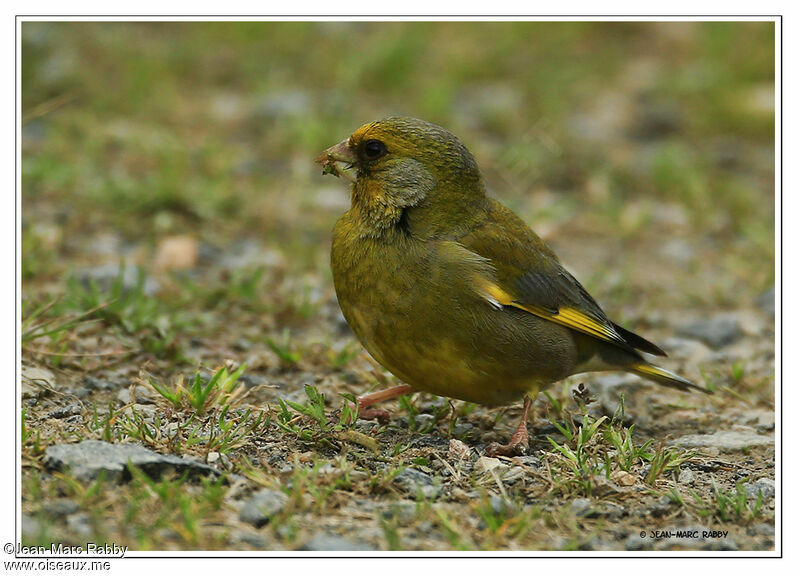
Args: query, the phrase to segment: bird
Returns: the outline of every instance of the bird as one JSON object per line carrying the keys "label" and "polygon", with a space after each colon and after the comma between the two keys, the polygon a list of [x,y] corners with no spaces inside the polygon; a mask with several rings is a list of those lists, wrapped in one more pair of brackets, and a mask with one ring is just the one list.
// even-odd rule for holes
{"label": "bird", "polygon": [[417,391],[489,406],[523,402],[522,418],[507,444],[491,443],[486,450],[488,455],[520,455],[529,451],[528,412],[539,391],[568,376],[589,372],[615,370],[627,371],[666,387],[710,393],[706,388],[648,361],[644,355],[667,356],[659,346],[611,321],[587,290],[561,264],[557,256],[520,217],[489,195],[475,158],[457,137],[438,125],[419,119],[397,116],[366,123],[341,142],[321,153],[315,161],[327,173],[350,181],[350,208],[335,222],[330,261],[337,300],[346,321],[369,354],[404,384],[358,397],[358,416],[385,419],[389,413],[373,406],[379,402]]}

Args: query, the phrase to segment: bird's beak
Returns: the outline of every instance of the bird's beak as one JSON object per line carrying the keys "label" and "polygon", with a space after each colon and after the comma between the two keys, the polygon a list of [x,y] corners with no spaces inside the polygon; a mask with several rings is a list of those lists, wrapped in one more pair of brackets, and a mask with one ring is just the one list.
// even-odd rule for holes
{"label": "bird's beak", "polygon": [[336,176],[342,176],[351,182],[355,182],[355,176],[351,170],[357,159],[355,153],[349,145],[349,138],[324,151],[315,159],[315,163],[320,164],[323,168],[323,174],[332,174]]}

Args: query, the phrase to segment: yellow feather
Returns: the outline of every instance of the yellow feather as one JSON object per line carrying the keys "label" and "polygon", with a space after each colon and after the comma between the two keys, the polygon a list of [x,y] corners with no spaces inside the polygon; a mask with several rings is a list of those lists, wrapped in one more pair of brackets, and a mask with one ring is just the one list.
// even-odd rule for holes
{"label": "yellow feather", "polygon": [[545,319],[607,341],[622,341],[619,335],[611,329],[577,309],[567,307],[559,309],[555,314],[543,307],[521,303],[514,300],[510,294],[494,282],[484,282],[480,290],[490,302],[495,302],[505,306],[513,306]]}

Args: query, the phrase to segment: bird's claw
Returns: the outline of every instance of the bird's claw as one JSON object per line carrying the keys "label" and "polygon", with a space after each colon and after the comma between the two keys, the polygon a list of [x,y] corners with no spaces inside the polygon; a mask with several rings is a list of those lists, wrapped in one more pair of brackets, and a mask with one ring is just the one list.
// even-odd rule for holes
{"label": "bird's claw", "polygon": [[358,414],[358,419],[371,420],[376,420],[383,425],[387,424],[390,420],[391,413],[385,409],[375,408],[363,408],[359,407]]}
{"label": "bird's claw", "polygon": [[527,439],[526,440],[517,442],[512,441],[507,444],[503,445],[497,442],[493,442],[487,446],[486,453],[488,457],[507,456],[505,457],[522,456],[527,455],[529,450]]}

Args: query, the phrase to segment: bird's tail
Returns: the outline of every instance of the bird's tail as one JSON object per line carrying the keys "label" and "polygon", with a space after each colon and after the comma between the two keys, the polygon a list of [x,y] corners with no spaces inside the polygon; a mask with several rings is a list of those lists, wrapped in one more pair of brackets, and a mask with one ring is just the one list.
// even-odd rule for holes
{"label": "bird's tail", "polygon": [[710,395],[712,391],[702,387],[686,379],[679,375],[654,365],[644,362],[637,364],[633,365],[628,368],[631,372],[655,382],[661,385],[679,389],[683,391],[697,390]]}

